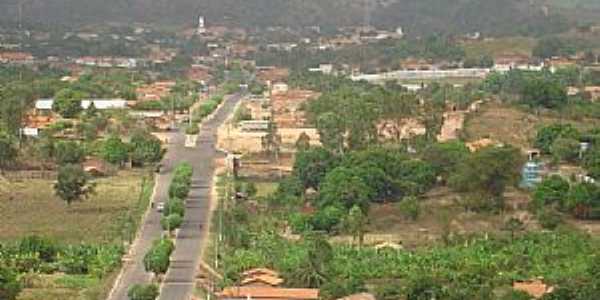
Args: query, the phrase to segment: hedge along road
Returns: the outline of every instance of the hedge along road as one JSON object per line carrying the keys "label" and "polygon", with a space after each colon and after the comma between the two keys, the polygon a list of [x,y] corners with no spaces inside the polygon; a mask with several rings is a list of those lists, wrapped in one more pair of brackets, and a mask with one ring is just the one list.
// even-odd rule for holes
{"label": "hedge along road", "polygon": [[[170,134],[167,154],[163,160],[163,165],[166,171],[158,175],[153,199],[153,203],[166,202],[168,198],[168,187],[170,183],[174,166],[180,162],[187,162],[191,164],[194,170],[191,189],[186,204],[186,211],[183,223],[177,235],[176,248],[171,257],[170,267],[164,279],[159,299],[170,300],[184,300],[189,298],[193,290],[196,271],[200,258],[201,245],[204,233],[202,227],[208,218],[210,189],[214,171],[214,160],[220,153],[215,149],[217,129],[233,111],[242,96],[237,94],[227,97],[211,119],[204,121],[201,127],[196,147],[192,148],[185,148],[185,136],[182,130]],[[128,300],[127,293],[130,286],[139,283],[149,283],[152,279],[152,274],[145,271],[143,263],[143,257],[151,246],[153,241],[161,236],[162,230],[160,223],[161,214],[153,208],[145,217],[139,236],[133,244],[129,259],[124,265],[121,275],[108,299],[113,300]]]}

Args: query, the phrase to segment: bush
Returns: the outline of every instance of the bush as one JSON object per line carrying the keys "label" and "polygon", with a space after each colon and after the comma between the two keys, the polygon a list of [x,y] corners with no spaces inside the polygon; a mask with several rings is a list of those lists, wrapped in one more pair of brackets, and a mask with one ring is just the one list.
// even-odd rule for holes
{"label": "bush", "polygon": [[131,156],[133,164],[139,165],[143,165],[146,163],[152,163],[160,161],[162,156],[162,152],[161,143],[159,139],[152,135],[144,131],[138,131],[133,133],[130,141],[132,150]]}
{"label": "bush", "polygon": [[106,140],[103,145],[102,150],[102,158],[106,161],[112,164],[122,164],[128,159],[129,155],[129,149],[128,145],[121,141],[120,137],[113,135]]}
{"label": "bush", "polygon": [[321,230],[329,232],[333,231],[334,227],[338,225],[341,221],[344,216],[344,211],[341,207],[333,206],[327,206],[323,208],[318,210],[318,211],[312,218],[312,227],[316,230]]}
{"label": "bush", "polygon": [[30,236],[22,239],[19,243],[19,251],[22,253],[36,253],[40,256],[38,257],[45,262],[50,262],[54,261],[58,252],[58,247],[51,241],[47,239],[37,236]]}
{"label": "bush", "polygon": [[191,185],[191,180],[193,172],[192,167],[188,164],[182,164],[177,166],[174,172],[173,178],[169,187],[169,196],[172,198],[186,199],[189,193]]}
{"label": "bush", "polygon": [[568,181],[557,175],[552,175],[552,176],[545,178],[535,189],[533,193],[533,200],[531,204],[533,207],[533,209],[540,209],[548,205],[558,204],[561,205],[566,198],[569,192],[570,185]]}
{"label": "bush", "polygon": [[580,135],[579,131],[571,124],[554,124],[542,128],[537,132],[534,143],[534,146],[546,154],[551,153],[551,148],[555,141],[559,138],[565,138],[578,139]]}
{"label": "bush", "polygon": [[578,160],[579,154],[580,144],[578,140],[572,138],[568,138],[558,137],[552,144],[550,148],[553,157],[556,162],[574,162]]}
{"label": "bush", "polygon": [[418,199],[415,197],[410,196],[409,197],[405,197],[402,201],[397,204],[398,208],[404,217],[409,219],[415,221],[417,220],[421,212],[420,204]]}
{"label": "bush", "polygon": [[70,164],[77,164],[83,162],[85,155],[83,148],[77,143],[72,141],[58,141],[55,146],[55,157],[56,161],[59,165]]}
{"label": "bush", "polygon": [[193,124],[189,126],[187,126],[185,131],[186,135],[195,135],[199,134],[200,130],[198,126],[199,125]]}
{"label": "bush", "polygon": [[130,300],[153,300],[157,298],[159,294],[159,287],[155,284],[136,284],[131,286],[128,292],[128,296]]}
{"label": "bush", "polygon": [[563,221],[561,215],[557,212],[551,209],[542,209],[538,212],[537,217],[541,227],[545,229],[552,230],[556,229]]}
{"label": "bush", "polygon": [[171,214],[165,217],[164,215],[161,219],[161,225],[163,229],[164,230],[168,231],[172,231],[181,227],[183,220],[182,216],[178,214]]}
{"label": "bush", "polygon": [[182,199],[186,199],[189,193],[190,189],[190,185],[188,182],[184,182],[176,180],[173,180],[169,187],[169,197]]}
{"label": "bush", "polygon": [[178,215],[182,218],[185,214],[185,206],[184,201],[178,198],[171,198],[166,202],[163,212],[163,216],[167,217],[171,215]]}
{"label": "bush", "polygon": [[145,269],[156,274],[164,274],[168,270],[170,263],[170,256],[173,251],[175,247],[172,241],[165,239],[159,239],[154,242],[151,248],[144,257],[143,261]]}
{"label": "bush", "polygon": [[307,215],[300,213],[293,213],[289,215],[288,219],[288,223],[293,233],[297,234],[305,232],[312,230],[311,219],[311,217]]}
{"label": "bush", "polygon": [[0,299],[7,300],[13,300],[17,298],[22,289],[22,286],[18,278],[18,273],[14,270],[9,268],[3,264],[0,267]]}

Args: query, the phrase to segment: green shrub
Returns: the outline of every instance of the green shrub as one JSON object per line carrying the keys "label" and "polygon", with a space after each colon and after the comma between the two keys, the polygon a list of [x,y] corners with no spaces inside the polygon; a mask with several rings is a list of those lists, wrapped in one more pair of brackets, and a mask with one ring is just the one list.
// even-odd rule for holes
{"label": "green shrub", "polygon": [[3,264],[0,264],[0,299],[7,300],[13,300],[17,298],[22,289],[22,286],[18,278],[18,273],[14,270],[9,268]]}
{"label": "green shrub", "polygon": [[397,204],[398,208],[404,217],[414,221],[416,221],[420,215],[421,211],[419,200],[415,197],[409,196],[410,197],[405,197],[402,201]]}
{"label": "green shrub", "polygon": [[552,209],[550,209],[544,208],[546,209],[542,209],[538,212],[537,217],[541,227],[545,229],[552,230],[556,229],[563,221],[561,215],[557,212]]}
{"label": "green shrub", "polygon": [[184,163],[177,166],[174,172],[173,178],[169,187],[169,196],[172,198],[186,199],[189,193],[191,185],[191,180],[193,172],[192,167],[188,164]]}
{"label": "green shrub", "polygon": [[178,215],[182,218],[185,214],[185,206],[184,201],[178,198],[170,198],[165,205],[163,212],[163,216]]}
{"label": "green shrub", "polygon": [[344,211],[341,207],[333,206],[327,206],[323,208],[318,210],[318,211],[312,218],[312,227],[316,230],[321,230],[325,231],[330,232],[339,224],[344,216]]}
{"label": "green shrub", "polygon": [[161,219],[161,225],[163,229],[164,230],[171,231],[180,228],[183,222],[183,219],[181,215],[175,213],[167,216],[163,216]]}
{"label": "green shrub", "polygon": [[159,294],[159,287],[155,284],[136,284],[131,286],[128,292],[128,296],[130,300],[153,300],[157,298]]}
{"label": "green shrub", "polygon": [[195,135],[199,134],[200,131],[198,125],[194,124],[190,125],[191,126],[186,127],[185,133],[188,135]]}
{"label": "green shrub", "polygon": [[36,253],[40,256],[38,257],[45,262],[50,262],[54,261],[58,252],[58,248],[55,243],[47,239],[37,236],[29,236],[22,239],[19,243],[19,251],[22,253]]}
{"label": "green shrub", "polygon": [[154,242],[151,248],[144,257],[143,261],[146,271],[152,272],[156,274],[164,274],[168,270],[170,263],[170,256],[173,251],[175,246],[174,246],[173,242],[167,239],[159,239]]}
{"label": "green shrub", "polygon": [[312,230],[311,219],[311,217],[305,214],[299,213],[293,213],[289,215],[288,219],[288,223],[291,228],[292,232],[297,234],[300,233]]}

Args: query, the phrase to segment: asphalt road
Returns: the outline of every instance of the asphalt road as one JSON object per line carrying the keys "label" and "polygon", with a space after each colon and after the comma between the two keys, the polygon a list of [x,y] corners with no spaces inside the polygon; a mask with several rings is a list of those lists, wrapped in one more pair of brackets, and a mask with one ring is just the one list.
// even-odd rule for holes
{"label": "asphalt road", "polygon": [[[236,104],[241,99],[241,95],[234,95],[225,99],[223,106],[219,109],[211,120],[207,120],[201,128],[196,148],[184,148],[185,135],[181,132],[173,132],[169,138],[168,151],[163,161],[164,171],[158,175],[154,203],[166,202],[168,193],[168,187],[172,174],[173,167],[180,162],[188,162],[193,166],[194,172],[190,194],[186,202],[186,216],[177,236],[176,249],[172,255],[170,268],[165,277],[159,299],[164,300],[188,300],[194,288],[194,279],[199,261],[203,235],[202,227],[208,217],[210,190],[214,169],[214,160],[219,153],[215,148],[217,129],[233,111]],[[141,230],[140,235],[132,247],[132,254],[128,262],[124,263],[122,276],[108,300],[128,300],[127,293],[129,287],[137,283],[147,283],[151,281],[152,275],[144,270],[143,257],[155,239],[159,238],[162,232],[160,225],[160,214],[153,208],[147,216]]]}

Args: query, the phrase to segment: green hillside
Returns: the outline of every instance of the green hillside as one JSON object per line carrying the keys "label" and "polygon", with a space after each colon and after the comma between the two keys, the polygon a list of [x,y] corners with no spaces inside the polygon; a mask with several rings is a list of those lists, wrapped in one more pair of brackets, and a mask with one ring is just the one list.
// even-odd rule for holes
{"label": "green hillside", "polygon": [[[51,24],[68,25],[93,24],[112,22],[140,22],[171,25],[193,25],[198,15],[204,15],[209,23],[236,25],[248,28],[271,26],[284,26],[295,27],[316,25],[331,27],[359,25],[368,19],[376,26],[386,28],[404,27],[410,34],[421,35],[433,32],[471,32],[478,31],[489,34],[499,35],[521,33],[540,35],[566,30],[571,22],[562,14],[562,9],[552,9],[549,15],[543,15],[543,1],[505,0],[372,0],[368,10],[364,0],[329,0],[325,1],[283,0],[108,0],[101,1],[92,0],[27,0],[23,6],[24,23],[43,25]],[[0,2],[0,22],[7,24],[16,22],[17,11],[16,0],[5,0]],[[583,4],[599,2],[592,0],[578,0]],[[565,5],[557,0],[553,0],[558,5]]]}

